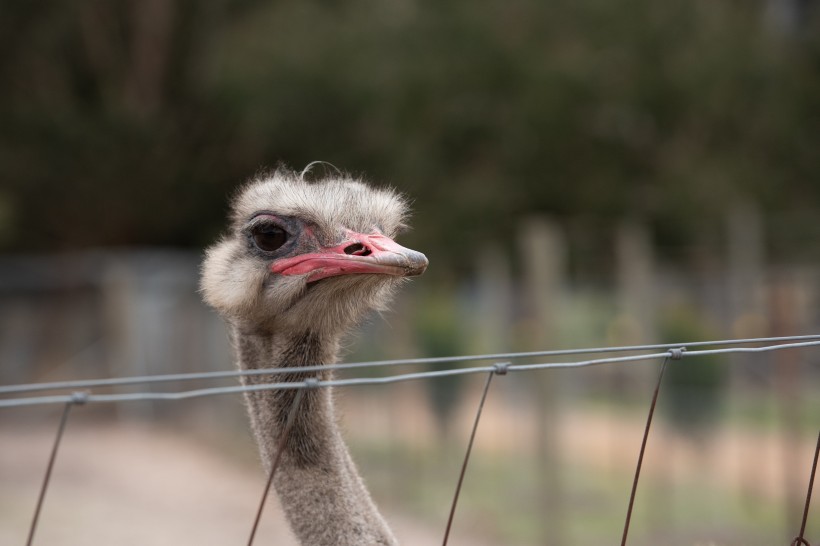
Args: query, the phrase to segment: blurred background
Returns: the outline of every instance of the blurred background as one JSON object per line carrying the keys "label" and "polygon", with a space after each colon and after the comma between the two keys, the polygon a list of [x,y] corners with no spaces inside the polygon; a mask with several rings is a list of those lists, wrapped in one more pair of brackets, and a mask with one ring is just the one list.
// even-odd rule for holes
{"label": "blurred background", "polygon": [[[669,0],[439,1],[78,0],[0,4],[0,384],[233,368],[224,326],[196,294],[201,251],[224,229],[228,198],[240,183],[262,169],[284,165],[299,170],[316,159],[408,194],[415,213],[401,243],[427,253],[432,266],[403,292],[390,313],[370,320],[347,344],[347,361],[818,333],[820,327],[820,6],[815,0]],[[786,545],[797,534],[820,417],[820,368],[816,349],[759,356],[698,358],[670,366],[638,496],[630,545]],[[456,517],[455,543],[514,545],[612,544],[619,538],[657,361],[625,366],[509,376],[494,382]],[[224,544],[244,541],[263,482],[239,396],[170,404],[135,404],[74,410],[37,536],[48,544]],[[366,479],[407,545],[440,541],[483,378],[467,377],[339,391],[347,436]],[[23,543],[59,414],[57,407],[0,410],[0,543]],[[289,545],[277,507],[271,507],[267,532]],[[820,514],[816,498],[806,537],[820,540]]]}

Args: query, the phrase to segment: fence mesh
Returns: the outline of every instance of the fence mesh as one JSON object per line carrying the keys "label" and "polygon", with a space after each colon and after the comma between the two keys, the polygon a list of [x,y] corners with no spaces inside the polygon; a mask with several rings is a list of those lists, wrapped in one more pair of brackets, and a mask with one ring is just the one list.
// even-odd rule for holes
{"label": "fence mesh", "polygon": [[[24,407],[59,404],[64,406],[36,505],[31,520],[27,544],[33,544],[41,512],[48,490],[54,465],[72,408],[88,404],[117,404],[141,401],[173,401],[267,390],[298,390],[288,414],[288,424],[298,412],[303,390],[322,388],[343,388],[360,385],[381,385],[409,381],[431,380],[460,375],[483,374],[487,377],[476,411],[472,429],[458,476],[442,544],[446,545],[454,522],[459,497],[467,472],[469,459],[493,377],[517,373],[530,373],[541,370],[572,369],[602,365],[625,366],[642,361],[655,361],[661,364],[657,380],[654,385],[644,433],[638,454],[632,487],[629,493],[621,543],[626,546],[634,501],[638,490],[641,468],[650,434],[653,415],[661,393],[664,372],[669,360],[686,360],[715,354],[748,354],[801,349],[816,351],[820,343],[820,335],[797,336],[691,342],[670,344],[546,351],[378,361],[254,370],[155,375],[0,386],[0,408]],[[169,383],[221,381],[250,375],[269,376],[269,383],[210,387],[166,391],[110,392],[100,393],[96,391]],[[376,377],[362,376],[323,380],[310,377],[300,381],[286,382],[277,381],[278,376],[295,373],[306,374],[327,370],[356,372],[372,370],[387,370],[387,374]],[[809,477],[800,527],[791,545],[811,546],[805,535],[820,446],[820,433]],[[247,544],[252,544],[273,477],[277,470],[279,457],[288,441],[289,426],[284,426],[278,446]],[[392,370],[398,367],[433,366],[434,369],[397,373]],[[537,363],[520,363],[521,359],[543,359]],[[560,357],[573,357],[577,360],[555,360]],[[487,361],[484,365],[463,366]],[[579,357],[601,355],[584,359]]]}

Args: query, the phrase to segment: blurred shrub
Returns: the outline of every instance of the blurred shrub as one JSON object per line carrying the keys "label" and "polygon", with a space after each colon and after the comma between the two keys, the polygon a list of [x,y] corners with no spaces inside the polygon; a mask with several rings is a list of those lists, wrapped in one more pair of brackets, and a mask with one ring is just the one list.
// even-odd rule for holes
{"label": "blurred shrub", "polygon": [[[416,343],[423,356],[432,357],[450,356],[464,354],[466,346],[465,335],[462,329],[463,318],[456,307],[456,298],[452,298],[452,291],[440,287],[425,297],[416,316]],[[439,431],[445,438],[448,434],[451,418],[460,401],[465,380],[465,376],[447,376],[424,382],[437,423]],[[427,367],[430,371],[442,369],[441,365],[432,364]]]}
{"label": "blurred shrub", "polygon": [[[717,355],[678,360],[670,360],[667,365],[660,400],[660,406],[665,416],[681,431],[691,434],[700,434],[710,425],[718,421],[727,390],[728,364],[725,358]],[[661,327],[662,343],[671,343],[714,339],[719,338],[707,326],[704,317],[694,308],[680,304],[677,308],[665,312]]]}

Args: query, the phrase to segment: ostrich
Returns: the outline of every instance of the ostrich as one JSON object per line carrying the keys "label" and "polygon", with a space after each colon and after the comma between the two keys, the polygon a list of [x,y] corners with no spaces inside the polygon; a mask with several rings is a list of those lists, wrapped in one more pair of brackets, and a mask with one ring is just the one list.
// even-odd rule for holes
{"label": "ostrich", "polygon": [[[201,288],[205,301],[226,319],[239,366],[243,369],[335,364],[342,336],[369,310],[382,310],[403,278],[423,273],[429,263],[424,255],[396,244],[393,239],[403,225],[407,207],[403,198],[390,190],[375,189],[345,175],[311,183],[294,173],[281,170],[249,182],[233,201],[229,233],[207,250],[202,269]],[[326,388],[305,391],[295,418],[273,482],[290,525],[302,545],[317,546],[395,545],[396,539],[375,506],[351,458],[338,429],[330,390]],[[245,402],[263,463],[269,468],[295,394],[295,390],[247,392]],[[268,380],[256,376],[243,378],[244,383],[260,383]],[[332,372],[324,370],[318,378],[329,379]],[[299,380],[294,375],[276,380]]]}

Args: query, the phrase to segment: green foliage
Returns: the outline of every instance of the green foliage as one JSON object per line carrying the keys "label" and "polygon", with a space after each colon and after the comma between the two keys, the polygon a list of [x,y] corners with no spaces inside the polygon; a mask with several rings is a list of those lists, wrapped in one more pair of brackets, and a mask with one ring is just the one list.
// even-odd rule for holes
{"label": "green foliage", "polygon": [[766,31],[761,4],[744,2],[601,0],[397,2],[362,0],[343,3],[324,1],[131,3],[90,0],[75,2],[5,3],[0,13],[0,174],[14,213],[3,248],[53,248],[105,244],[205,244],[218,231],[227,193],[258,168],[284,162],[298,168],[317,158],[392,183],[415,197],[417,216],[410,243],[424,248],[437,263],[458,263],[487,237],[509,241],[517,215],[533,212],[604,217],[638,213],[654,222],[666,241],[705,237],[729,201],[740,197],[759,201],[771,210],[813,209],[820,194],[820,122],[820,43],[817,20],[806,18],[803,32],[789,37]]}
{"label": "green foliage", "polygon": [[[416,325],[417,343],[422,355],[434,357],[463,354],[465,345],[463,332],[460,326],[460,317],[454,303],[454,299],[450,296],[452,290],[439,289],[436,293],[427,296],[420,307]],[[446,437],[452,415],[460,402],[465,378],[461,376],[446,376],[424,383],[441,434]],[[434,364],[428,368],[432,371],[440,368]]]}
{"label": "green foliage", "polygon": [[[675,426],[687,433],[698,433],[708,426],[720,421],[728,375],[727,363],[723,357],[708,355],[668,362],[660,399],[660,406],[664,413]],[[711,339],[715,338],[704,324],[705,322],[695,309],[683,306],[664,313],[664,320],[661,326],[661,336],[665,343]]]}

